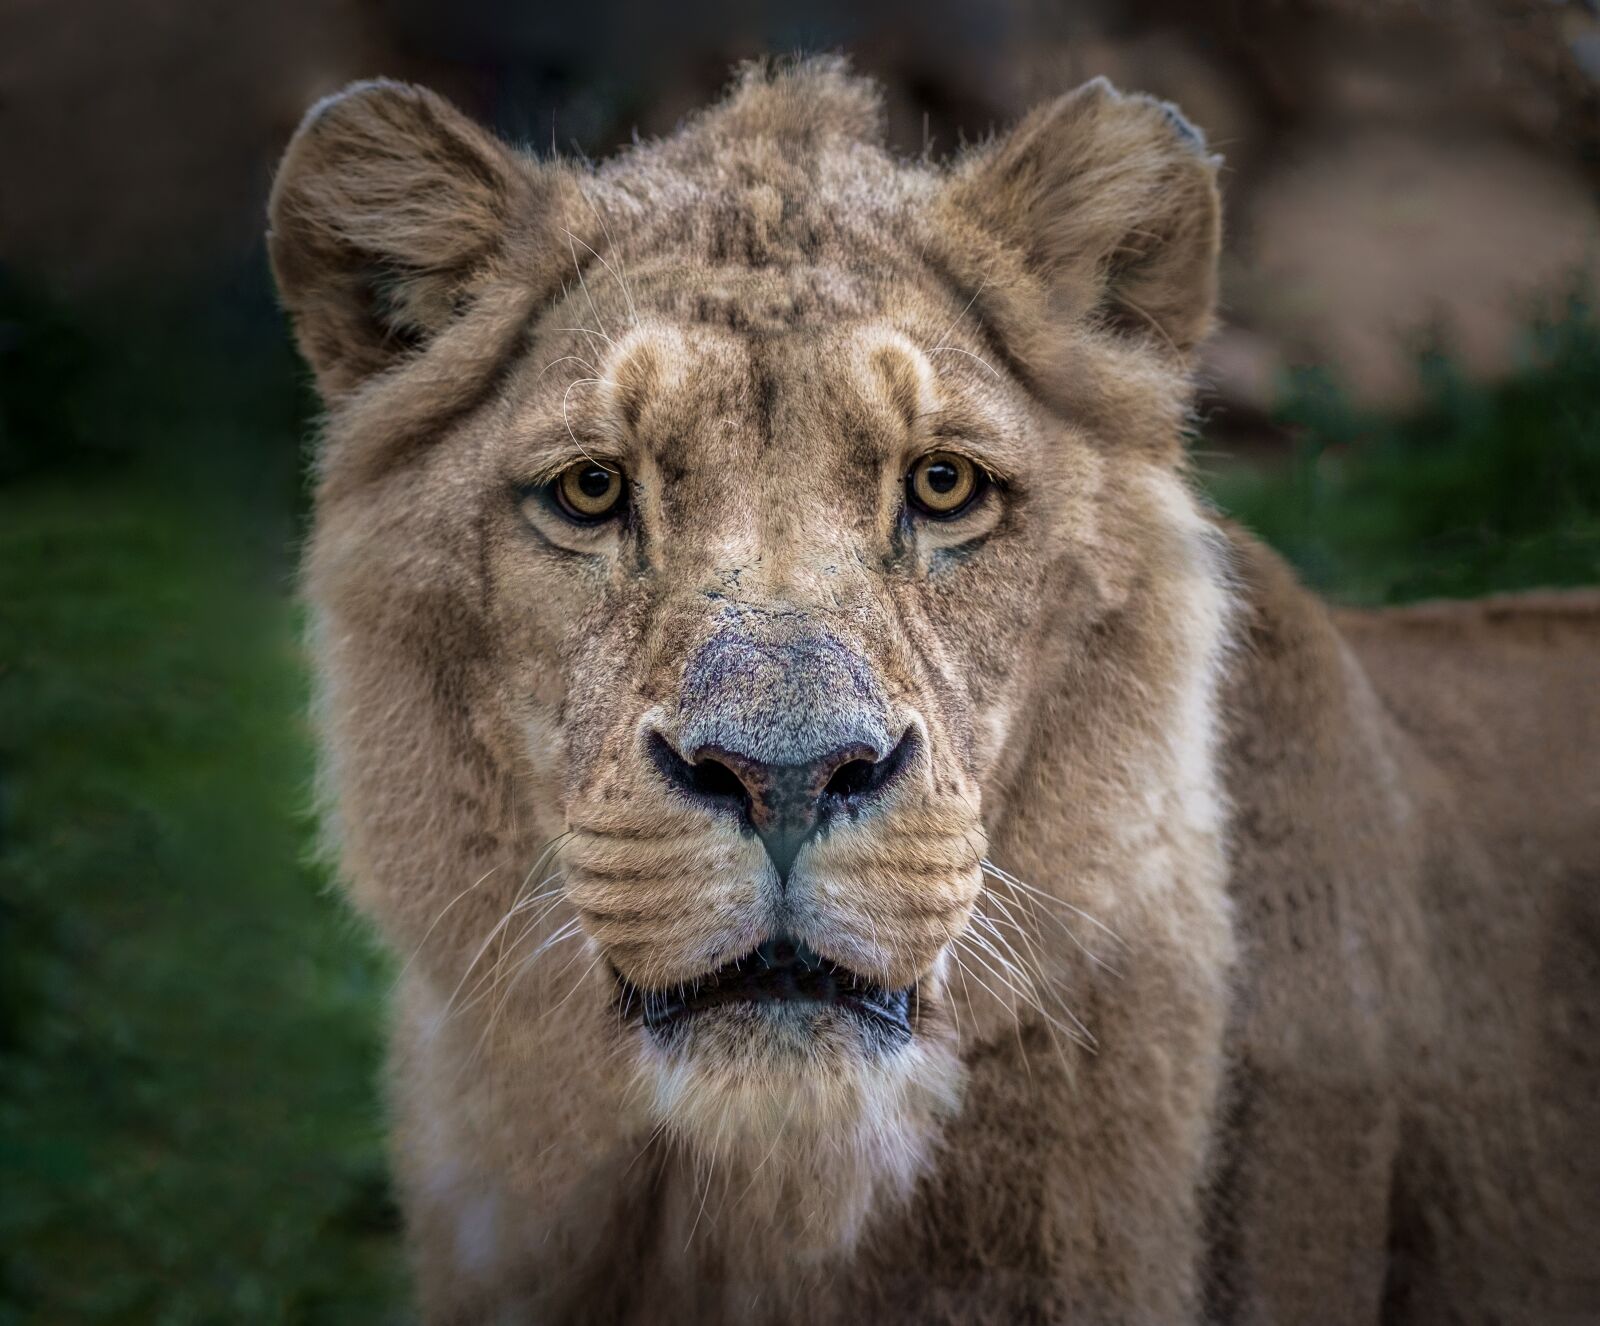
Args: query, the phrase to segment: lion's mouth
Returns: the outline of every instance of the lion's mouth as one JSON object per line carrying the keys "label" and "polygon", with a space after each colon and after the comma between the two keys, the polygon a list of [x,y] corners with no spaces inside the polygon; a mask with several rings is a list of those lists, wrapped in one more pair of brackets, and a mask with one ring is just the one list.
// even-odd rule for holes
{"label": "lion's mouth", "polygon": [[831,1009],[858,1019],[876,1033],[898,1039],[911,1037],[912,989],[889,990],[821,956],[800,942],[782,936],[763,943],[755,950],[686,985],[663,990],[642,990],[619,977],[619,1007],[625,1019],[637,1019],[653,1034],[666,1040],[702,1014],[721,1008],[787,1005],[800,1009]]}

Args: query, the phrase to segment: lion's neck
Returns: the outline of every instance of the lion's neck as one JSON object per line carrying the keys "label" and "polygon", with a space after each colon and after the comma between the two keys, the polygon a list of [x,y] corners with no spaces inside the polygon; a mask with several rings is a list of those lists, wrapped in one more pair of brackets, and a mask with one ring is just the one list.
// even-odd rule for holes
{"label": "lion's neck", "polygon": [[1228,813],[1223,771],[1221,697],[1234,637],[1236,608],[1227,570],[1230,555],[1225,539],[1197,510],[1176,479],[1153,478],[1150,499],[1162,518],[1147,555],[1161,568],[1085,641],[1072,642],[1064,662],[1031,699],[1027,743],[988,815],[992,863],[1016,880],[991,879],[991,890],[1002,900],[1031,897],[1030,916],[1040,908],[1061,919],[1046,924],[1043,949],[1068,972],[1084,963],[1086,947],[1109,959],[1108,947],[1131,951],[1170,936],[1172,920],[1190,904],[1216,912],[1214,943],[1227,949],[1224,899]]}

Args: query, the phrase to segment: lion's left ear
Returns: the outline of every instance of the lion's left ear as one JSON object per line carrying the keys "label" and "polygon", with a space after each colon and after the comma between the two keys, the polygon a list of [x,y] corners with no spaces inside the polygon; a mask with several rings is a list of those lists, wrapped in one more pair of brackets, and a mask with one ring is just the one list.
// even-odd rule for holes
{"label": "lion's left ear", "polygon": [[[1035,303],[1019,290],[1004,288],[1018,266],[1026,273],[1020,284],[1041,286],[1048,322],[1089,320],[1118,331],[1145,336],[1185,358],[1207,333],[1215,308],[1221,211],[1215,179],[1220,159],[1207,153],[1203,138],[1172,105],[1143,96],[1121,94],[1102,78],[1033,111],[1010,134],[961,163],[942,198],[945,225],[964,233],[958,242],[995,290],[993,298],[1030,322],[1039,320],[1015,305]],[[986,264],[980,255],[997,241],[1010,262]]]}

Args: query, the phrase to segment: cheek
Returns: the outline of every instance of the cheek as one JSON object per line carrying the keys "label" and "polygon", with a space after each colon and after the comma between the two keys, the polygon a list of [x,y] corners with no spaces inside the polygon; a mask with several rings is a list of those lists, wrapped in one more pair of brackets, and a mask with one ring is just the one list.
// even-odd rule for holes
{"label": "cheek", "polygon": [[975,765],[980,772],[985,772],[998,762],[1010,739],[1016,706],[1010,692],[985,697],[976,702],[973,725]]}
{"label": "cheek", "polygon": [[568,631],[558,662],[564,679],[565,697],[561,717],[572,767],[571,789],[574,795],[597,795],[609,787],[635,793],[652,787],[656,778],[643,739],[647,715],[664,705],[676,704],[682,669],[659,639],[657,602],[647,594],[602,593]]}
{"label": "cheek", "polygon": [[962,765],[980,775],[1013,728],[1012,717],[1027,678],[1035,669],[1043,576],[1036,562],[1011,556],[1005,547],[989,547],[979,550],[970,561],[908,587],[902,598],[902,618],[926,670],[927,699]]}
{"label": "cheek", "polygon": [[1036,651],[1039,646],[1040,614],[1035,583],[1019,587],[1013,583],[974,595],[972,601],[979,606],[960,624],[963,677],[970,705],[975,764],[981,769],[995,758],[1013,729],[1013,713],[1020,703],[1029,678],[1037,669]]}
{"label": "cheek", "polygon": [[522,753],[533,781],[532,794],[542,806],[548,805],[557,797],[566,780],[566,742],[561,728],[559,707],[551,704],[538,695],[524,693],[522,705],[514,707],[522,741]]}
{"label": "cheek", "polygon": [[515,565],[499,570],[492,583],[496,627],[493,666],[521,723],[525,753],[537,770],[563,760],[574,774],[595,766],[607,753],[615,760],[620,729],[629,713],[641,709],[639,631],[632,625],[638,612],[599,582],[587,583],[573,568]]}

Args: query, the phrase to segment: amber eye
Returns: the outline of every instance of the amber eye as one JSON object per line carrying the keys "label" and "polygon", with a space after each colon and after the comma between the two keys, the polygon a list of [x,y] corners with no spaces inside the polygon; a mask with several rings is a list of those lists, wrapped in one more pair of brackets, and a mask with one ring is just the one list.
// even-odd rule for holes
{"label": "amber eye", "polygon": [[573,464],[559,474],[552,484],[553,494],[561,510],[571,519],[581,522],[595,522],[613,514],[619,506],[624,492],[623,474],[618,469],[587,460]]}
{"label": "amber eye", "polygon": [[936,517],[952,517],[967,507],[980,491],[985,482],[983,474],[971,460],[959,454],[948,452],[936,452],[924,457],[915,464],[907,478],[908,495],[913,506],[924,514]]}

